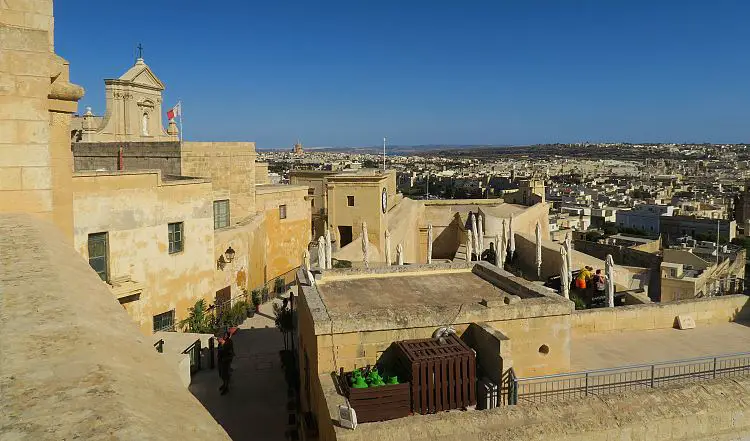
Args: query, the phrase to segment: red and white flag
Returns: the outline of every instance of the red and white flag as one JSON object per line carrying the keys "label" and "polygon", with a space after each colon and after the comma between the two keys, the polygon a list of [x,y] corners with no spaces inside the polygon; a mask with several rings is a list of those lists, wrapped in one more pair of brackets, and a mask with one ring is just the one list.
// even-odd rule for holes
{"label": "red and white flag", "polygon": [[171,120],[178,116],[181,116],[181,104],[179,101],[173,108],[167,111],[167,114],[168,120]]}

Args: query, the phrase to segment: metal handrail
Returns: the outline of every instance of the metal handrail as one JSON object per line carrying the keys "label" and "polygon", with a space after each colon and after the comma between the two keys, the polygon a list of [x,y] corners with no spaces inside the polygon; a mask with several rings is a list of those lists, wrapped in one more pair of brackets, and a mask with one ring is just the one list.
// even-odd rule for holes
{"label": "metal handrail", "polygon": [[567,373],[518,378],[511,369],[504,384],[508,394],[508,404],[516,404],[520,401],[535,403],[553,400],[603,394],[645,388],[653,388],[668,384],[714,379],[720,376],[730,376],[750,373],[750,352],[739,352],[712,356],[706,356],[644,364],[639,364]]}
{"label": "metal handrail", "polygon": [[637,369],[642,368],[648,368],[654,366],[660,366],[682,364],[700,361],[711,361],[718,358],[726,358],[744,356],[750,356],[750,352],[733,353],[674,360],[661,362],[627,365],[619,367],[594,369],[595,370],[587,370],[568,373],[553,374],[518,378],[518,381],[535,380],[541,379],[556,378],[579,376],[589,374],[612,372]]}

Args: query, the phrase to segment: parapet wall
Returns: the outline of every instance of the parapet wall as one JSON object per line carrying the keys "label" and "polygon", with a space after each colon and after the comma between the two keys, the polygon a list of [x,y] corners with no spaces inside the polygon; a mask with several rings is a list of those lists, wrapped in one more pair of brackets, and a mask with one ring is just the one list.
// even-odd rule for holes
{"label": "parapet wall", "polygon": [[574,337],[578,337],[593,333],[612,331],[631,331],[674,328],[675,318],[679,315],[690,315],[695,321],[697,326],[740,320],[750,318],[750,298],[745,295],[729,295],[727,296],[703,298],[663,303],[656,303],[575,311],[571,317],[571,331]]}
{"label": "parapet wall", "polygon": [[[335,406],[329,406],[330,413],[321,417],[321,441],[399,440],[424,441],[486,441],[490,440],[517,441],[604,441],[621,440],[644,441],[693,441],[742,440],[750,438],[750,405],[745,398],[750,394],[750,377],[739,377],[732,379],[725,379],[587,398],[529,406],[504,406],[484,411],[446,412],[430,415],[418,415],[383,422],[363,424],[351,431],[331,424],[339,418]],[[321,376],[322,390],[329,402],[336,403],[335,389],[330,378]]]}
{"label": "parapet wall", "polygon": [[122,307],[83,258],[78,255],[54,226],[27,215],[0,215],[0,316],[0,335],[4,336],[0,351],[0,386],[2,393],[0,404],[0,438],[37,440],[48,439],[131,439],[230,440],[223,429],[182,384],[173,368],[153,347],[150,339],[143,337]]}

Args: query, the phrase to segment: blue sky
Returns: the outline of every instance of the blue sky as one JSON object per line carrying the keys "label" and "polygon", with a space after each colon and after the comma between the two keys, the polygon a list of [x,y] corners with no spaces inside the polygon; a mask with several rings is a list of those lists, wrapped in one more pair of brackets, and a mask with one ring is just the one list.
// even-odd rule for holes
{"label": "blue sky", "polygon": [[133,64],[137,43],[144,45],[144,59],[167,86],[164,96],[167,105],[182,99],[186,140],[255,140],[261,148],[288,147],[299,137],[307,146],[358,146],[379,144],[384,135],[394,144],[514,144],[587,141],[750,142],[750,1],[533,0],[511,1],[386,0],[374,1],[254,1],[250,0],[182,1],[130,0],[127,5],[109,0],[93,2],[56,0],[56,52],[71,62],[71,78],[87,90],[80,107],[93,106],[95,113],[104,113],[104,78],[118,77]]}

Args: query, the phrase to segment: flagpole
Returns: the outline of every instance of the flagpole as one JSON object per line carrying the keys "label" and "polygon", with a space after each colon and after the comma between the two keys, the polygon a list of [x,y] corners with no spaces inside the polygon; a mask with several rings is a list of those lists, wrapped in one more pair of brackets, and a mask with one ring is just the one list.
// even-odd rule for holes
{"label": "flagpole", "polygon": [[383,172],[385,172],[386,168],[386,139],[384,136],[383,141]]}
{"label": "flagpole", "polygon": [[180,134],[180,142],[182,145],[184,135],[183,132],[182,110],[181,105],[181,100],[178,100],[179,110],[179,114]]}

